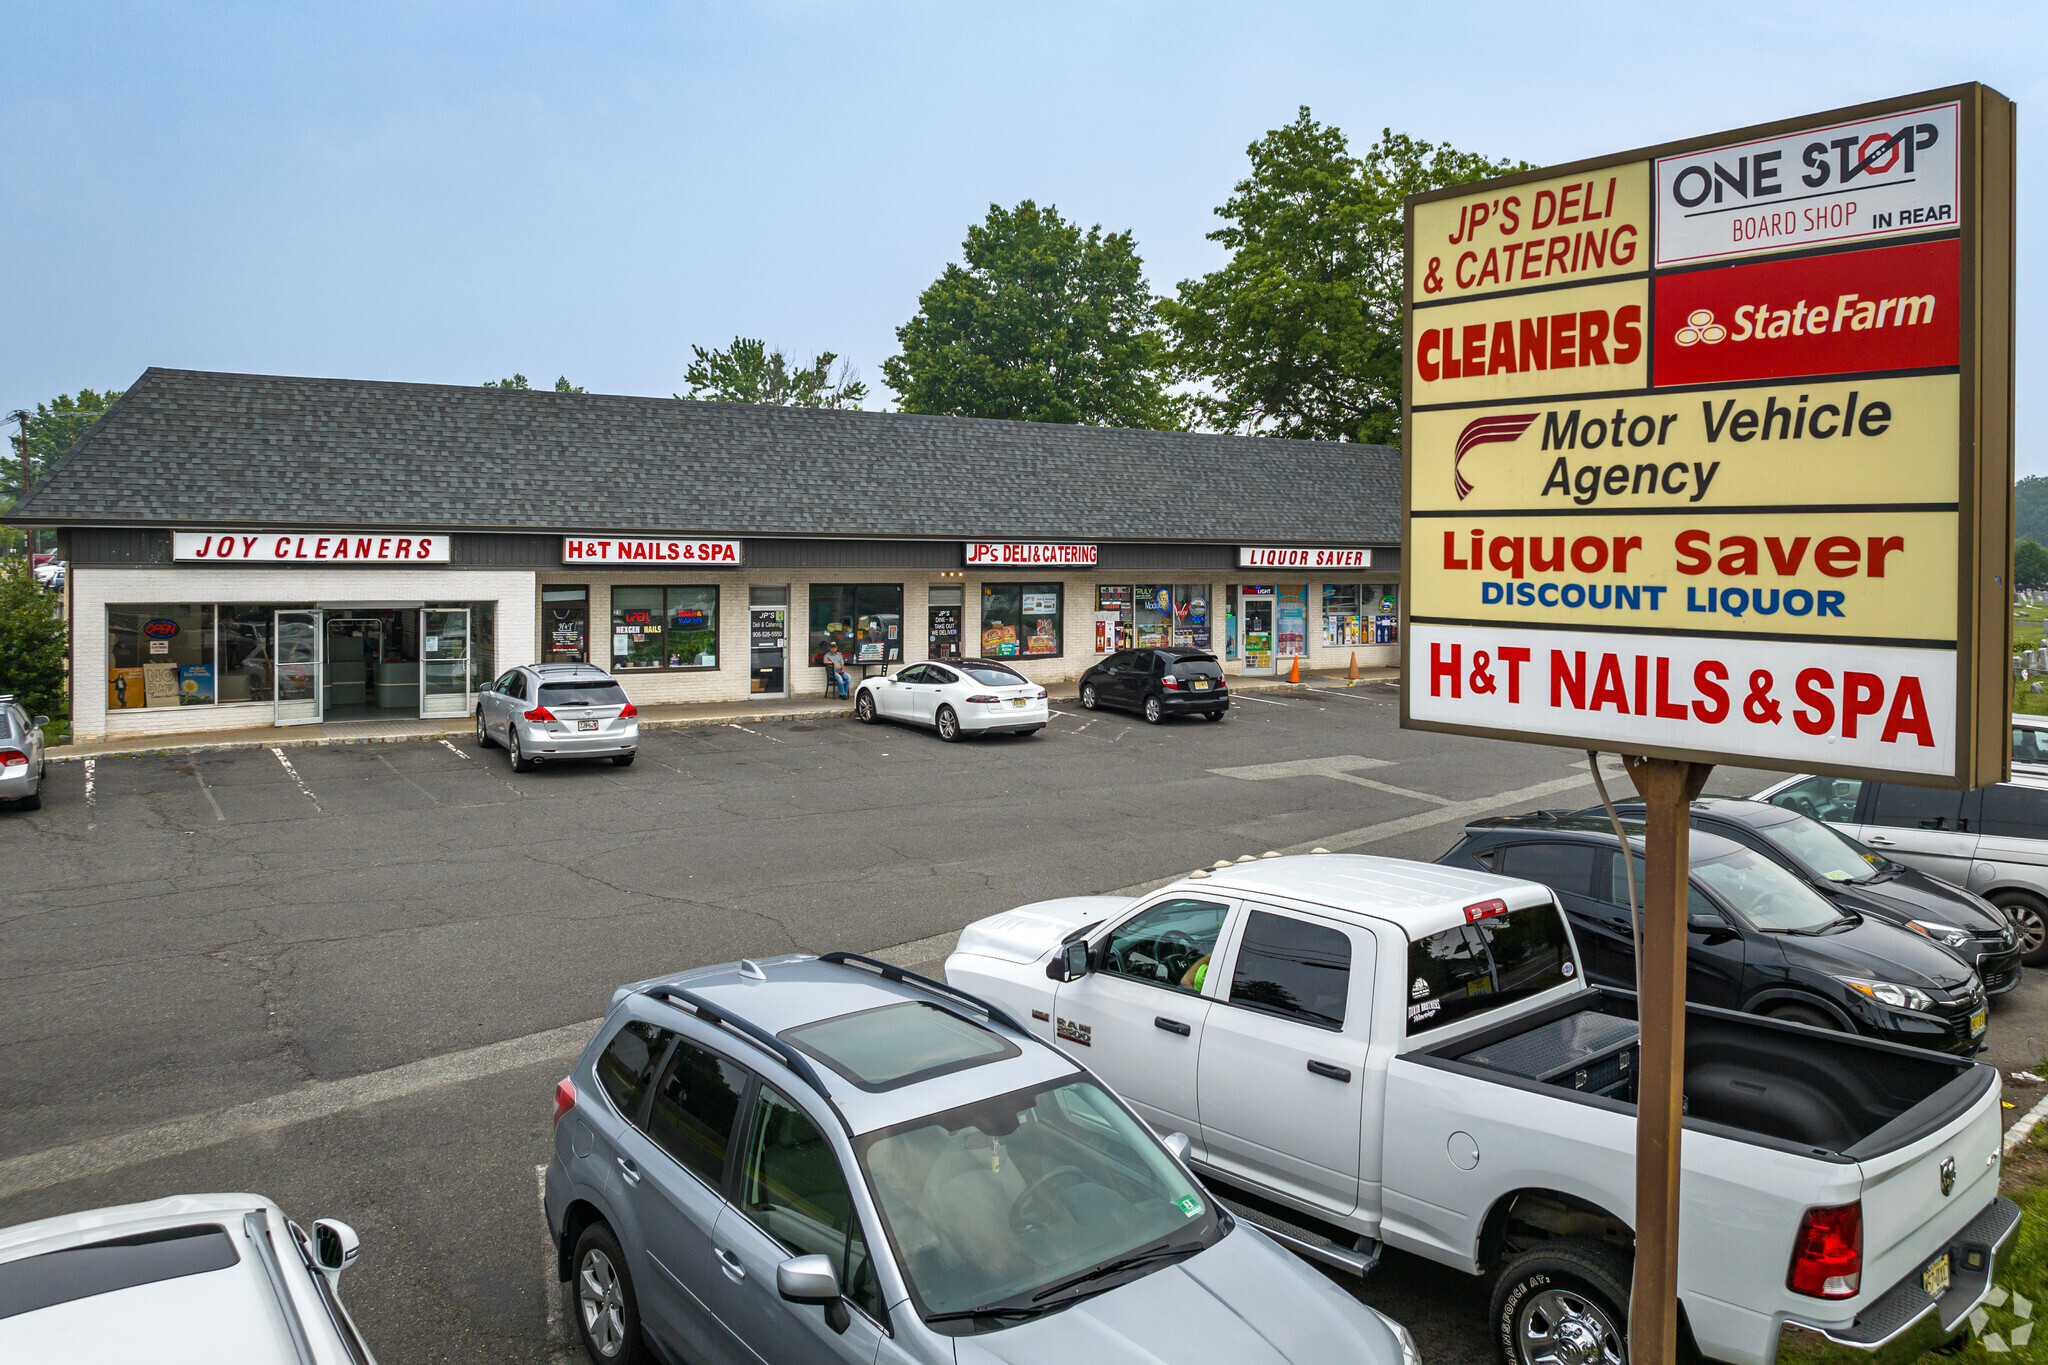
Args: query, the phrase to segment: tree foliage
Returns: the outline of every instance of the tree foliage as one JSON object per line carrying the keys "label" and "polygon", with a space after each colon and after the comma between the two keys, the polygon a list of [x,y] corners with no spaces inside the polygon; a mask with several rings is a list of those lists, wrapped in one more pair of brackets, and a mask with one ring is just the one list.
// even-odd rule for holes
{"label": "tree foliage", "polygon": [[1226,225],[1207,235],[1232,253],[1222,269],[1181,284],[1159,310],[1171,329],[1178,376],[1198,387],[1191,406],[1199,422],[1216,429],[1297,438],[1389,442],[1398,441],[1402,368],[1403,200],[1415,193],[1528,168],[1528,163],[1495,160],[1388,131],[1362,157],[1353,155],[1341,130],[1317,122],[1304,105],[1293,123],[1265,134],[1248,148],[1252,171],[1215,212]]}
{"label": "tree foliage", "polygon": [[2048,589],[2048,548],[2031,539],[2021,539],[2015,543],[2013,565],[2013,587],[2026,590]]}
{"label": "tree foliage", "polygon": [[1167,429],[1182,425],[1177,404],[1168,391],[1165,342],[1131,232],[1080,231],[1053,208],[1025,200],[1009,211],[992,204],[984,221],[968,230],[961,264],[952,264],[920,295],[918,314],[896,331],[901,353],[885,362],[882,372],[904,412]]}
{"label": "tree foliage", "polygon": [[[510,390],[530,390],[532,386],[525,375],[516,372],[512,376],[494,381],[486,381],[482,387]],[[553,391],[560,393],[575,393],[580,394],[586,392],[584,387],[571,385],[564,375],[554,382]]]}
{"label": "tree foliage", "polygon": [[65,683],[65,624],[56,611],[57,599],[36,582],[27,556],[15,555],[0,559],[0,694],[12,693],[30,714],[67,715]]}
{"label": "tree foliage", "polygon": [[[780,348],[772,350],[761,340],[736,336],[729,347],[711,350],[692,345],[694,358],[685,373],[689,399],[815,408],[858,409],[869,393],[850,364],[831,351],[820,352],[806,365],[793,365]],[[832,366],[839,365],[835,379]]]}
{"label": "tree foliage", "polygon": [[[9,433],[4,452],[0,454],[0,516],[11,510],[22,488],[23,459],[26,455],[30,484],[43,475],[121,397],[121,391],[81,389],[74,395],[59,395],[48,403],[38,403],[33,412],[8,414],[7,422],[18,429]],[[14,528],[0,527],[0,553],[17,554],[23,546],[24,533]],[[22,415],[27,417],[25,434],[19,427]]]}
{"label": "tree foliage", "polygon": [[2032,540],[2048,545],[2048,476],[2035,475],[2018,479],[2014,487],[2014,533],[2017,540]]}

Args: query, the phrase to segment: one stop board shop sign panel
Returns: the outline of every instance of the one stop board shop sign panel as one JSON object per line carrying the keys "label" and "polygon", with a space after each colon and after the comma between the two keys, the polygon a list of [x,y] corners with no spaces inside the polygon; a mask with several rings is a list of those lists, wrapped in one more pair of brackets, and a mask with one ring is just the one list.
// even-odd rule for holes
{"label": "one stop board shop sign panel", "polygon": [[2012,105],[1972,85],[1444,191],[1409,201],[1408,363],[1404,378],[1403,725],[1700,761],[1971,786],[2001,778],[2007,765],[2011,447]]}

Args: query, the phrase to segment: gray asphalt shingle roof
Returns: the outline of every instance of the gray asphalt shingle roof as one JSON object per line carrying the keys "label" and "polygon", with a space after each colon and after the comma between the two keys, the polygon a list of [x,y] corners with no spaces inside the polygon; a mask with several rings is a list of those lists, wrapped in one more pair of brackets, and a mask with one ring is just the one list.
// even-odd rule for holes
{"label": "gray asphalt shingle roof", "polygon": [[636,397],[150,369],[24,499],[9,520],[82,525],[295,525],[796,536],[925,537],[1385,544],[1399,542],[1400,455],[1388,447],[862,412],[824,411]]}

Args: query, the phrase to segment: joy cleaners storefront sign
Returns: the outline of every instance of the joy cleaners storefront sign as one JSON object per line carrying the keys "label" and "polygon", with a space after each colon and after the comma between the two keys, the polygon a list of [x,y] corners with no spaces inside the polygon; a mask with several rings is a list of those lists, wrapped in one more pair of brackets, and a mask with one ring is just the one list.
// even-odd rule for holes
{"label": "joy cleaners storefront sign", "polygon": [[355,563],[398,564],[445,563],[449,562],[449,536],[411,532],[308,532],[216,533],[178,531],[173,533],[173,558],[178,561],[261,563]]}
{"label": "joy cleaners storefront sign", "polygon": [[1240,547],[1239,566],[1245,568],[1285,568],[1358,569],[1371,567],[1372,557],[1370,549],[1330,549],[1275,547]]}
{"label": "joy cleaners storefront sign", "polygon": [[738,566],[742,561],[740,542],[735,540],[703,540],[664,538],[632,538],[622,539],[565,537],[563,548],[563,563],[636,564],[700,564]]}
{"label": "joy cleaners storefront sign", "polygon": [[1091,566],[1098,562],[1098,546],[1092,545],[1006,542],[1002,543],[971,542],[965,545],[965,563],[970,566],[987,565],[1025,566],[1056,565]]}

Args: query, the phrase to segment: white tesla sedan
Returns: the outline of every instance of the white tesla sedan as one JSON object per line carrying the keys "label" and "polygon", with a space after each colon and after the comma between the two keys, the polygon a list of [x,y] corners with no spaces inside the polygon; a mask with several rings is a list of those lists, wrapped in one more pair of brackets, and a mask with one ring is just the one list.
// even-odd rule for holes
{"label": "white tesla sedan", "polygon": [[854,699],[855,714],[864,724],[889,719],[935,727],[941,739],[951,743],[968,734],[1006,733],[1028,735],[1044,728],[1049,718],[1047,692],[1001,662],[973,659],[942,663],[913,664],[885,677],[863,679]]}

